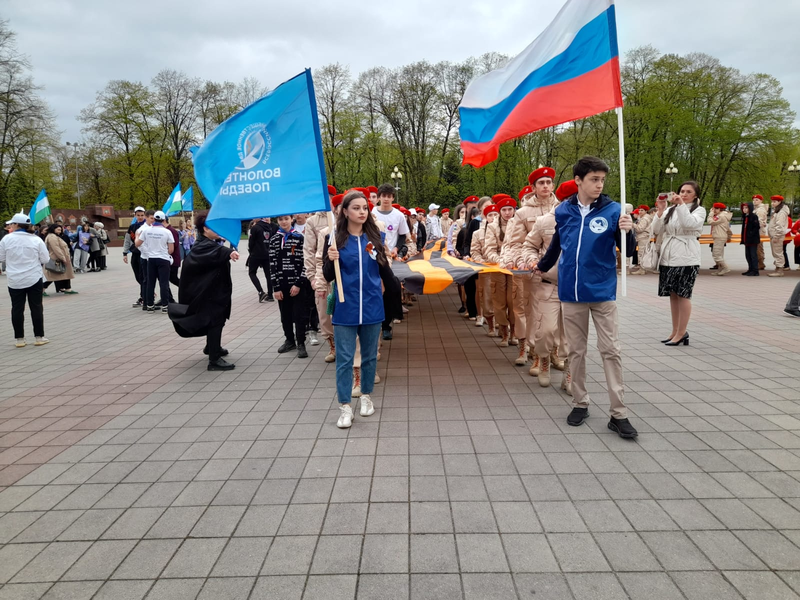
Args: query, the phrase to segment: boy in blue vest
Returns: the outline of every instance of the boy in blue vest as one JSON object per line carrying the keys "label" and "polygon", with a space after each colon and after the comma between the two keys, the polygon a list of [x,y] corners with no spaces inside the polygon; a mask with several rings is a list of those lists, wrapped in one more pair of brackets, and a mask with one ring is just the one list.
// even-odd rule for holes
{"label": "boy in blue vest", "polygon": [[627,410],[624,403],[624,387],[618,329],[616,298],[616,248],[620,246],[622,231],[626,232],[627,255],[631,256],[635,243],[630,215],[621,213],[621,205],[602,193],[609,167],[601,160],[594,157],[583,157],[572,168],[578,192],[561,203],[555,210],[556,226],[550,247],[534,269],[539,273],[547,272],[558,262],[559,299],[562,303],[564,329],[568,347],[574,406],[567,420],[570,426],[580,426],[588,417],[589,396],[586,387],[586,359],[590,314],[595,325],[610,401],[611,417],[607,427],[624,438],[635,438],[638,434],[627,418]]}

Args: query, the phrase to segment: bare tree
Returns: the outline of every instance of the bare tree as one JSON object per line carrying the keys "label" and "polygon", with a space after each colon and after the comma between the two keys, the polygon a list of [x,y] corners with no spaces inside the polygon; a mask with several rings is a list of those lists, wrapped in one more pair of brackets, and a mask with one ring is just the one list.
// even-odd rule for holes
{"label": "bare tree", "polygon": [[195,102],[201,83],[199,79],[189,77],[184,73],[172,70],[162,70],[153,80],[155,96],[155,115],[164,131],[171,154],[167,169],[168,187],[174,187],[181,179],[184,174],[189,174],[190,170],[188,151],[190,146],[196,143],[196,124],[200,113]]}

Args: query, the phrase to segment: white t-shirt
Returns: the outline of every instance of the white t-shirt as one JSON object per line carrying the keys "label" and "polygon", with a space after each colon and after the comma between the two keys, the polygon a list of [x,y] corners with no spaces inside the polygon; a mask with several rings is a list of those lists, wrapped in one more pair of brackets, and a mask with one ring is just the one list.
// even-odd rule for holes
{"label": "white t-shirt", "polygon": [[390,252],[397,247],[398,239],[399,235],[408,235],[409,231],[408,224],[404,215],[398,210],[393,207],[390,213],[383,213],[376,206],[373,210],[373,214],[376,218],[384,223],[386,227],[385,246]]}
{"label": "white t-shirt", "polygon": [[7,287],[14,289],[25,289],[34,285],[43,278],[42,265],[47,263],[51,259],[44,243],[37,235],[21,231],[15,231],[3,237],[0,241],[0,263],[6,262]]}
{"label": "white t-shirt", "polygon": [[299,233],[304,235],[304,230],[306,225],[305,223],[303,224],[295,224],[293,229]]}
{"label": "white t-shirt", "polygon": [[171,232],[165,227],[161,225],[145,226],[141,227],[137,233],[139,238],[143,243],[140,248],[143,257],[147,259],[158,259],[169,260],[170,256],[168,244],[175,242]]}
{"label": "white t-shirt", "polygon": [[[142,236],[146,231],[152,227],[152,226],[144,222],[137,230],[135,234],[137,239],[143,239]],[[141,255],[141,259],[146,260],[148,257],[146,253],[147,249],[144,244],[139,248]]]}

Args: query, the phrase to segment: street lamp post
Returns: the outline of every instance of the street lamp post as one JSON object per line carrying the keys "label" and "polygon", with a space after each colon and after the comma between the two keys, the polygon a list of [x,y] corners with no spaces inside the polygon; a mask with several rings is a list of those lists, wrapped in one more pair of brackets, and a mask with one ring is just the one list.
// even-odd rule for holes
{"label": "street lamp post", "polygon": [[[800,165],[798,165],[798,161],[794,160],[792,164],[786,169],[791,173],[800,176]],[[795,215],[794,207],[795,209],[795,203],[797,199],[798,194],[798,190],[796,186],[793,196],[791,212],[793,219]]]}
{"label": "street lamp post", "polygon": [[395,186],[397,201],[399,204],[399,197],[400,185],[403,177],[403,173],[399,171],[398,167],[396,165],[390,175],[391,179],[392,179]]}
{"label": "street lamp post", "polygon": [[81,203],[79,183],[79,155],[78,157],[79,148],[85,146],[85,144],[79,143],[74,143],[66,142],[66,146],[71,146],[75,149],[76,171],[76,188],[78,204],[78,210],[81,210]]}
{"label": "street lamp post", "polygon": [[672,161],[666,169],[665,168],[665,173],[670,176],[670,191],[673,192],[673,183],[674,177],[678,172],[677,168]]}

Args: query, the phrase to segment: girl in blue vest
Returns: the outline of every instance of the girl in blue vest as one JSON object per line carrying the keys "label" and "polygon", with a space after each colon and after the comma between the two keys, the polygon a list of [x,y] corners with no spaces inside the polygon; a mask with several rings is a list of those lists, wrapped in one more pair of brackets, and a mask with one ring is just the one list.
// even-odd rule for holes
{"label": "girl in blue vest", "polygon": [[362,359],[361,368],[360,416],[365,417],[374,414],[375,410],[370,395],[373,390],[381,325],[385,317],[382,293],[382,276],[391,278],[392,274],[383,245],[382,235],[370,214],[366,197],[362,192],[352,191],[345,195],[337,220],[335,232],[336,249],[332,248],[328,236],[323,253],[323,275],[329,283],[335,279],[334,261],[339,260],[345,302],[338,301],[338,292],[334,286],[335,305],[332,320],[336,350],[336,380],[337,394],[340,405],[340,414],[337,424],[338,428],[348,428],[352,425],[353,411],[350,403],[353,386],[353,362],[357,337],[360,343]]}

